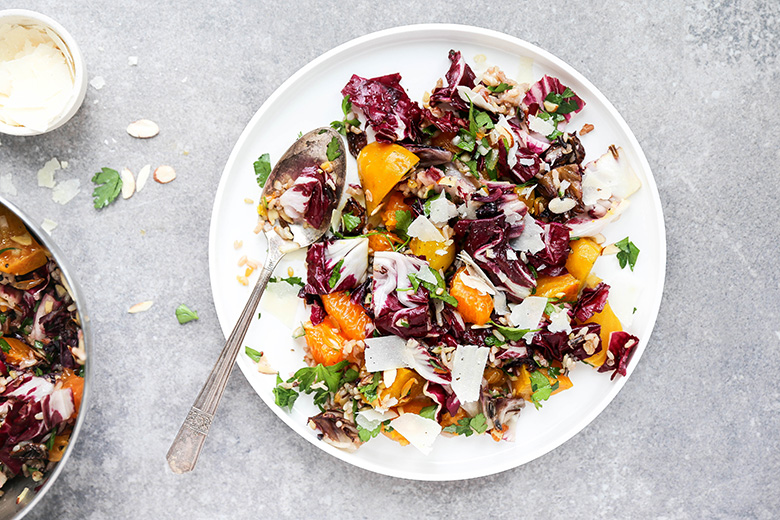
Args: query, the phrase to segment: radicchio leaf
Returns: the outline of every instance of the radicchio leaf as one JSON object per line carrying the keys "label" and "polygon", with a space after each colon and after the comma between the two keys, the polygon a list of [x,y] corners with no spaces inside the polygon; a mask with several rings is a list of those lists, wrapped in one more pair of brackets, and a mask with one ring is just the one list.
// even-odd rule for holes
{"label": "radicchio leaf", "polygon": [[344,96],[349,95],[353,107],[359,108],[365,115],[370,125],[376,133],[376,140],[383,142],[393,142],[404,139],[416,142],[420,141],[419,126],[423,114],[417,103],[412,101],[400,84],[401,77],[398,73],[369,79],[354,75],[342,90]]}
{"label": "radicchio leaf", "polygon": [[595,314],[601,312],[607,302],[610,286],[601,281],[595,288],[587,288],[583,289],[582,293],[574,308],[574,317],[579,322],[585,322]]}
{"label": "radicchio leaf", "polygon": [[569,229],[564,225],[559,223],[551,222],[543,225],[544,231],[542,237],[545,245],[544,249],[533,255],[528,257],[529,263],[534,266],[538,273],[550,276],[557,276],[561,274],[565,271],[565,264],[569,254]]}
{"label": "radicchio leaf", "polygon": [[[523,100],[522,105],[528,114],[535,115],[540,111],[544,109],[543,105],[546,97],[552,92],[559,94],[563,94],[567,87],[565,86],[556,78],[545,75],[540,80],[533,84],[526,94]],[[570,100],[577,104],[577,109],[570,113],[562,114],[567,122],[570,120],[573,113],[577,113],[585,107],[585,102],[575,94]]]}
{"label": "radicchio leaf", "polygon": [[284,209],[286,214],[295,220],[303,219],[314,228],[320,228],[330,205],[335,197],[332,190],[326,185],[324,172],[319,168],[312,166],[304,168],[294,182],[293,186],[286,190],[279,198],[279,203]]}
{"label": "radicchio leaf", "polygon": [[[353,289],[365,280],[368,267],[368,239],[364,237],[318,242],[309,247],[306,258],[307,268],[307,283],[303,290],[305,294],[321,295]],[[338,274],[333,273],[338,266]]]}
{"label": "radicchio leaf", "polygon": [[457,90],[457,86],[461,85],[472,89],[475,85],[476,76],[472,70],[462,57],[459,51],[450,50],[448,56],[451,63],[448,71],[445,76],[447,82],[447,86],[434,89],[430,98],[430,104],[436,104],[445,102],[460,110],[468,110],[470,105],[460,97]]}
{"label": "radicchio leaf", "polygon": [[427,267],[427,262],[418,258],[391,251],[377,251],[374,256],[373,273],[373,310],[376,328],[385,334],[394,334],[405,339],[424,336],[431,328],[428,292],[421,283],[414,292],[408,275],[418,273],[422,267]]}
{"label": "radicchio leaf", "polygon": [[604,363],[598,370],[600,372],[608,372],[612,369],[613,373],[610,379],[613,381],[617,374],[625,376],[627,367],[632,357],[639,342],[638,338],[624,331],[617,331],[610,334],[609,350],[607,353],[607,357]]}

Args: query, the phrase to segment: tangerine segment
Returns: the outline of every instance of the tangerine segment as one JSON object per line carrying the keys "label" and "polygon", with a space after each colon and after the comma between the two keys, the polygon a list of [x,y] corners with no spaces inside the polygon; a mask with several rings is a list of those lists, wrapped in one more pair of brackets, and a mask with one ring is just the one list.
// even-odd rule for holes
{"label": "tangerine segment", "polygon": [[63,376],[60,380],[62,383],[62,388],[70,388],[73,393],[76,414],[78,413],[82,399],[84,384],[84,379],[76,374],[70,369],[66,368],[63,372]]}
{"label": "tangerine segment", "polygon": [[[521,397],[527,401],[532,401],[533,391],[529,373],[525,365],[523,365],[517,378],[512,381],[513,396],[517,397]],[[538,370],[546,376],[551,385],[558,383],[558,387],[550,394],[554,395],[564,390],[571,388],[573,384],[567,375],[559,374],[557,378],[550,376],[546,368],[541,368]]]}
{"label": "tangerine segment", "polygon": [[396,191],[390,195],[381,211],[381,218],[385,226],[389,230],[395,230],[397,227],[397,211],[411,211],[410,205],[405,202],[403,194]]}
{"label": "tangerine segment", "polygon": [[348,339],[340,333],[338,328],[331,318],[327,317],[320,324],[314,325],[308,322],[304,326],[306,342],[308,348],[311,356],[316,363],[328,366],[334,365],[346,359],[346,357],[343,352],[343,345]]}
{"label": "tangerine segment", "polygon": [[539,276],[537,280],[537,285],[534,295],[549,298],[554,298],[567,301],[572,301],[576,300],[580,286],[580,281],[569,273],[553,277],[545,276]]}
{"label": "tangerine segment", "polygon": [[585,323],[595,323],[601,325],[600,335],[602,343],[602,350],[583,360],[594,367],[600,367],[605,362],[612,332],[623,331],[622,326],[619,320],[611,308],[609,302],[607,302],[601,312],[595,314]]}
{"label": "tangerine segment", "polygon": [[377,233],[368,235],[369,244],[369,248],[374,251],[392,251],[395,244],[403,244],[402,240],[392,233]]}
{"label": "tangerine segment", "polygon": [[419,158],[414,154],[402,146],[395,144],[372,142],[363,148],[357,158],[358,173],[366,198],[366,207],[370,216],[387,195],[404,176],[410,170],[419,162]]}
{"label": "tangerine segment", "polygon": [[48,262],[46,251],[29,232],[21,219],[4,206],[0,206],[0,252],[0,271],[11,274],[18,275],[26,274],[44,265]]}
{"label": "tangerine segment", "polygon": [[2,339],[11,348],[5,353],[5,362],[22,368],[26,368],[35,364],[37,359],[32,348],[22,341],[11,337],[3,337]]}
{"label": "tangerine segment", "polygon": [[340,329],[341,333],[349,339],[354,340],[364,340],[374,327],[371,319],[360,305],[352,302],[350,298],[350,294],[346,291],[342,291],[321,296],[323,306],[328,315],[336,322]]}
{"label": "tangerine segment", "polygon": [[602,251],[602,247],[591,238],[583,237],[570,243],[571,251],[566,262],[566,268],[569,273],[582,282],[584,282],[590,273],[592,268]]}
{"label": "tangerine segment", "polygon": [[452,279],[450,290],[450,294],[457,300],[458,304],[457,309],[466,322],[472,323],[478,325],[484,325],[489,321],[494,305],[492,297],[488,294],[484,294],[477,289],[467,286],[462,280],[462,276],[465,268],[461,268]]}
{"label": "tangerine segment", "polygon": [[445,270],[451,265],[455,258],[456,252],[456,247],[454,243],[447,244],[447,242],[426,241],[422,241],[417,238],[413,238],[409,245],[413,253],[418,256],[422,256],[428,261],[431,268],[438,270]]}
{"label": "tangerine segment", "polygon": [[52,445],[49,451],[48,458],[49,461],[56,462],[61,460],[63,456],[64,452],[68,445],[71,433],[67,431],[67,433],[61,435],[57,435],[54,440]]}

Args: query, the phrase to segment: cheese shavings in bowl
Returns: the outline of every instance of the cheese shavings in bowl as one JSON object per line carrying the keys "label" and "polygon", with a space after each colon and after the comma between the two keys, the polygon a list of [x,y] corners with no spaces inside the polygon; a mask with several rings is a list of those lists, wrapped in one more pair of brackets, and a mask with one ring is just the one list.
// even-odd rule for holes
{"label": "cheese shavings in bowl", "polygon": [[[450,68],[419,104],[402,86],[400,74],[345,78],[340,119],[332,125],[346,134],[361,184],[349,186],[340,216],[332,221],[330,232],[308,249],[306,278],[298,294],[306,303],[310,319],[304,324],[306,365],[285,380],[278,378],[274,393],[276,404],[288,410],[305,393],[323,410],[308,421],[322,441],[350,452],[380,436],[428,455],[441,434],[459,439],[486,434],[498,442],[522,439],[524,432],[515,431],[519,414],[536,413],[556,394],[572,388],[571,371],[595,369],[612,377],[625,374],[639,339],[622,329],[632,323],[625,310],[634,305],[638,292],[631,277],[640,249],[627,238],[610,248],[626,270],[615,291],[591,272],[604,251],[598,234],[628,208],[628,198],[641,187],[622,148],[613,145],[598,159],[585,163],[585,149],[574,127],[587,102],[556,78],[544,76],[529,84],[519,83],[495,67],[484,67],[479,77],[455,50],[449,52]],[[261,218],[314,218],[322,170],[312,169],[259,208]],[[258,177],[266,170],[259,160],[254,169]]]}

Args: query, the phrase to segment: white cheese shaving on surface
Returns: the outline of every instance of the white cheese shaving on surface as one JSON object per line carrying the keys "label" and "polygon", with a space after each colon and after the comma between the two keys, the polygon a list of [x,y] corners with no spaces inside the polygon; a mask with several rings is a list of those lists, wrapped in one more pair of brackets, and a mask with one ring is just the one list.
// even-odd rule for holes
{"label": "white cheese shaving on surface", "polygon": [[54,188],[52,194],[52,200],[57,203],[64,205],[71,201],[80,191],[80,179],[70,179],[59,183]]}
{"label": "white cheese shaving on surface", "polygon": [[105,79],[101,76],[96,76],[89,82],[91,86],[97,90],[99,90],[103,88],[106,84],[106,83]]}
{"label": "white cheese shaving on surface", "polygon": [[406,413],[401,415],[390,423],[392,427],[422,453],[426,455],[432,451],[434,442],[442,431],[442,428],[435,420],[429,419],[413,413]]}
{"label": "white cheese shaving on surface", "polygon": [[128,59],[128,65],[131,66],[137,66],[138,64],[138,57],[136,56],[129,56]]}
{"label": "white cheese shaving on surface", "polygon": [[409,226],[407,232],[408,236],[418,239],[425,242],[442,242],[446,240],[439,230],[429,219],[422,215],[419,215]]}
{"label": "white cheese shaving on surface", "polygon": [[46,218],[42,221],[41,227],[46,233],[50,235],[53,230],[58,226],[58,223],[54,221],[47,218]]}
{"label": "white cheese shaving on surface", "polygon": [[482,379],[490,348],[486,347],[479,347],[472,345],[459,345],[455,350],[453,358],[452,378],[451,387],[461,403],[472,402],[479,399]]}
{"label": "white cheese shaving on surface", "polygon": [[537,329],[545,309],[548,302],[548,298],[533,296],[529,296],[523,300],[520,304],[512,306],[512,311],[509,320],[513,327],[524,329]]}
{"label": "white cheese shaving on surface", "polygon": [[496,295],[496,289],[488,285],[481,277],[472,275],[467,273],[467,271],[460,274],[460,281],[465,285],[478,291],[485,296],[487,294],[492,295]]}
{"label": "white cheese shaving on surface", "polygon": [[11,173],[0,175],[0,193],[7,194],[13,196],[17,195],[17,190],[13,182],[13,177]]}
{"label": "white cheese shaving on surface", "polygon": [[294,328],[296,314],[301,300],[297,296],[298,292],[297,288],[285,283],[275,283],[268,286],[262,297],[260,304],[262,311],[270,314],[274,316],[290,330]]}
{"label": "white cheese shaving on surface", "polygon": [[55,188],[56,182],[54,179],[54,172],[62,167],[56,158],[52,158],[44,164],[44,166],[39,170],[37,174],[38,186],[42,187]]}
{"label": "white cheese shaving on surface", "polygon": [[385,387],[389,388],[395,380],[397,376],[397,369],[383,370],[383,380]]}
{"label": "white cheese shaving on surface", "polygon": [[544,231],[542,227],[537,224],[535,219],[527,212],[524,218],[525,222],[525,226],[521,235],[517,238],[510,241],[510,246],[515,250],[534,254],[544,249],[545,245],[542,237]]}
{"label": "white cheese shaving on surface", "polygon": [[624,329],[626,329],[632,325],[635,314],[634,309],[638,303],[642,287],[636,280],[635,276],[621,272],[621,273],[604,278],[610,286],[608,299],[610,306]]}
{"label": "white cheese shaving on surface", "polygon": [[548,330],[553,333],[562,332],[570,333],[572,331],[570,323],[570,319],[568,313],[565,308],[561,307],[550,315],[550,320],[551,322],[548,326]]}

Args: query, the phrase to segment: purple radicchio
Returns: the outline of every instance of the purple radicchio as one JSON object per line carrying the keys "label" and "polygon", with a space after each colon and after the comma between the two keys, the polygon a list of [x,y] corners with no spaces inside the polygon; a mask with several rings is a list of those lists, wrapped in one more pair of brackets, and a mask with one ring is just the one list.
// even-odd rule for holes
{"label": "purple radicchio", "polygon": [[602,347],[602,343],[600,335],[601,329],[601,325],[594,323],[572,326],[572,331],[569,337],[569,353],[574,359],[583,360],[601,351]]}
{"label": "purple radicchio", "polygon": [[574,316],[577,321],[581,322],[585,322],[595,314],[601,312],[607,302],[610,286],[605,283],[601,282],[594,288],[584,288],[574,308]]}
{"label": "purple radicchio", "polygon": [[460,128],[468,128],[468,120],[458,117],[455,112],[447,111],[442,116],[438,117],[433,114],[431,110],[425,109],[423,113],[424,119],[443,132],[453,134],[458,132]]}
{"label": "purple radicchio", "polygon": [[482,194],[482,190],[475,192],[471,197],[472,201],[479,202],[483,204],[477,211],[478,218],[491,217],[501,213],[506,217],[506,222],[508,226],[506,235],[508,240],[516,239],[522,234],[524,227],[524,217],[528,211],[526,206],[519,198],[515,190],[515,185],[509,183],[499,182],[487,182],[485,185],[488,191],[488,196]]}
{"label": "purple radicchio", "polygon": [[613,380],[617,374],[625,376],[627,367],[634,353],[639,342],[638,338],[624,331],[617,331],[610,335],[609,348],[605,362],[598,370],[600,372],[607,372],[613,369],[613,373],[610,379]]}
{"label": "purple radicchio", "polygon": [[279,198],[279,202],[288,216],[295,220],[303,219],[314,228],[320,227],[334,198],[333,190],[327,186],[324,172],[319,168],[312,166],[303,169],[290,188],[285,191]]}
{"label": "purple radicchio", "polygon": [[528,258],[529,263],[534,266],[538,273],[550,276],[557,276],[561,274],[565,271],[565,264],[569,254],[569,230],[565,225],[557,223],[551,222],[543,225],[542,239],[544,243],[544,248]]}
{"label": "purple radicchio", "polygon": [[420,269],[428,266],[426,261],[396,252],[384,251],[377,251],[374,256],[373,271],[373,310],[377,329],[386,334],[393,334],[406,339],[425,336],[431,328],[429,308],[429,294],[421,283],[414,292],[408,275],[419,273]]}
{"label": "purple radicchio", "polygon": [[[527,114],[535,115],[544,109],[544,102],[548,95],[552,93],[557,94],[564,94],[566,87],[556,78],[545,75],[540,80],[533,84],[524,97],[522,104]],[[562,114],[567,122],[571,119],[573,113],[577,113],[584,108],[585,102],[575,94],[575,96],[566,99],[576,104],[577,108],[567,113]]]}
{"label": "purple radicchio", "polygon": [[442,385],[448,385],[452,382],[452,377],[449,371],[442,364],[440,358],[431,354],[427,347],[423,344],[411,338],[407,343],[407,348],[410,354],[408,358],[409,366],[428,381]]}
{"label": "purple radicchio", "polygon": [[368,267],[368,239],[364,237],[345,239],[318,242],[309,247],[306,258],[307,268],[307,283],[303,290],[307,294],[315,294],[319,295],[351,290],[360,285],[366,278]]}
{"label": "purple radicchio", "polygon": [[490,218],[458,221],[454,228],[456,236],[466,251],[497,287],[503,289],[516,300],[522,300],[530,294],[530,289],[535,286],[535,280],[528,268],[508,246],[508,233],[510,229],[504,214]]}
{"label": "purple radicchio", "polygon": [[423,388],[423,394],[431,398],[437,405],[436,416],[439,421],[441,418],[441,414],[446,411],[448,413],[452,416],[456,415],[460,407],[460,403],[456,395],[451,391],[448,393],[444,386],[428,381]]}
{"label": "purple radicchio", "polygon": [[366,117],[370,125],[376,133],[376,140],[382,142],[393,142],[398,140],[407,139],[416,142],[420,140],[419,127],[422,117],[422,112],[417,103],[412,101],[400,84],[401,77],[398,73],[369,79],[354,75],[342,90],[344,96],[348,95],[353,106],[360,109]]}
{"label": "purple radicchio", "polygon": [[448,83],[446,87],[440,87],[433,90],[430,99],[431,105],[445,102],[460,110],[469,110],[469,104],[460,97],[457,87],[464,86],[470,89],[474,87],[476,78],[475,74],[463,58],[459,51],[450,50],[448,56],[451,63],[448,71],[445,76]]}
{"label": "purple radicchio", "polygon": [[[505,146],[499,146],[498,151],[497,170],[499,177],[509,179],[519,183],[524,183],[529,181],[535,177],[540,171],[542,162],[538,155],[526,147],[517,146],[507,150]],[[519,132],[519,127],[512,126],[515,132]]]}

